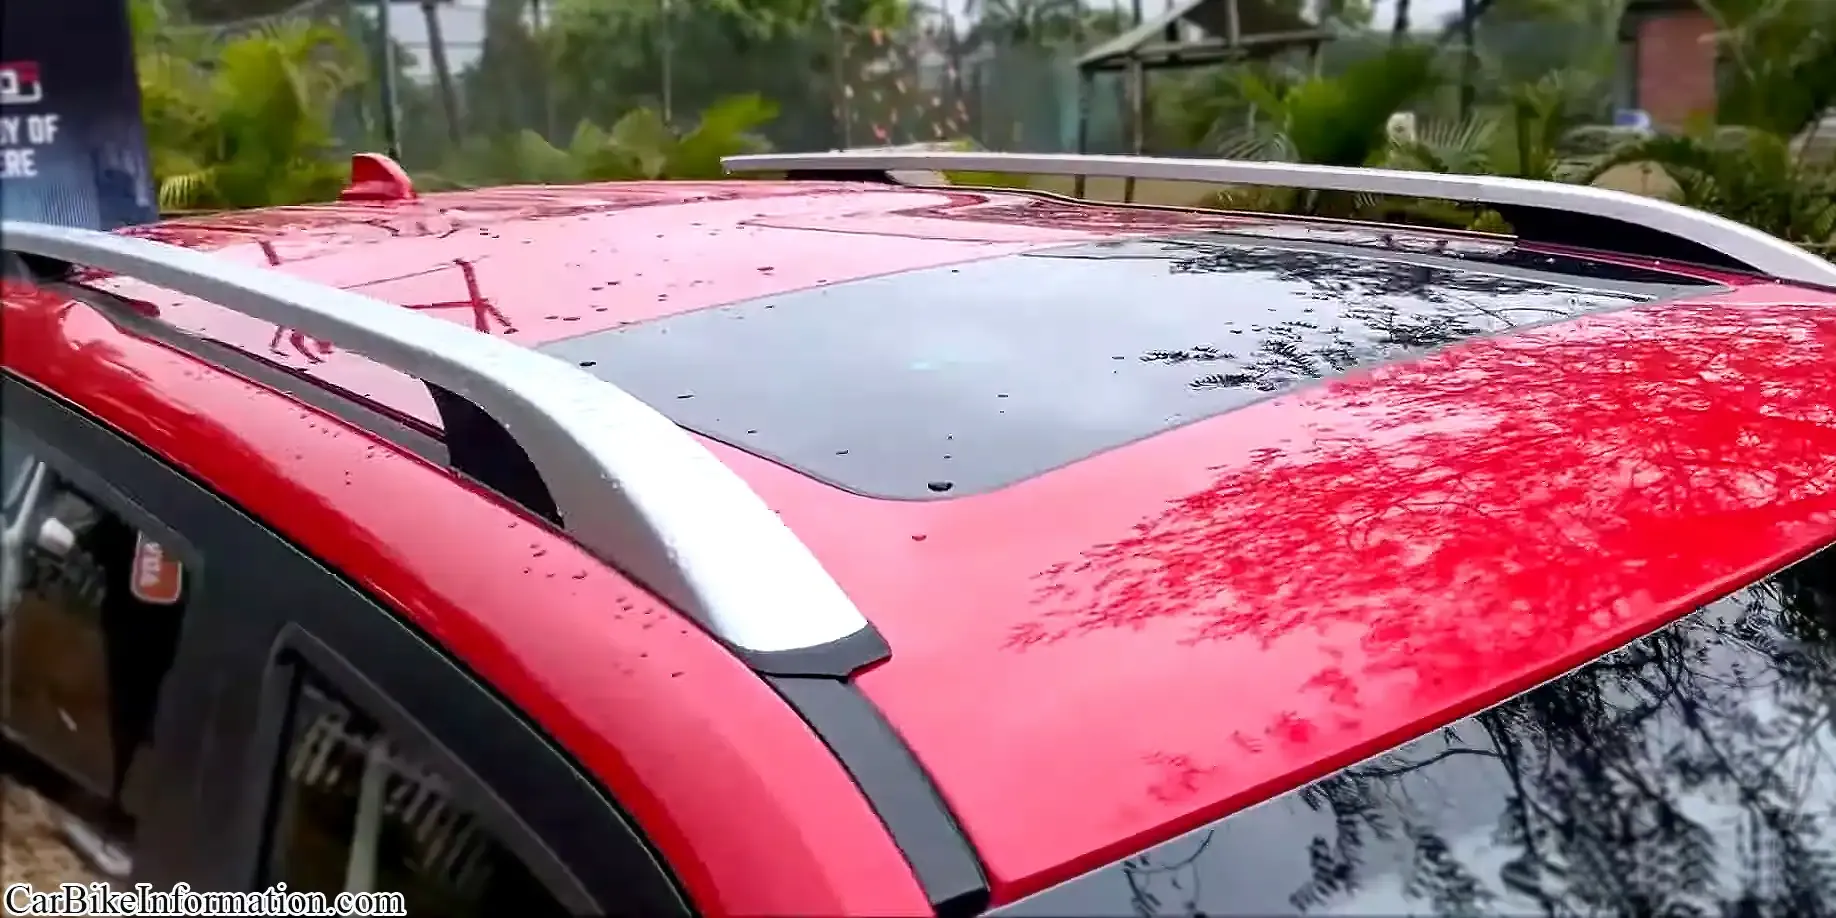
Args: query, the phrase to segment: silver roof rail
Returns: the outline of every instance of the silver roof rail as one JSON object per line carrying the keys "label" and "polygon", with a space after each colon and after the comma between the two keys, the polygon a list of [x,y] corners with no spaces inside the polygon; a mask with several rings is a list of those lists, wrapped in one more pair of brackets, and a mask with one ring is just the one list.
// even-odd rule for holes
{"label": "silver roof rail", "polygon": [[1106,155],[961,152],[844,151],[823,153],[740,155],[722,160],[729,173],[766,172],[813,173],[832,178],[859,172],[865,177],[899,171],[959,171],[1095,177],[1281,187],[1430,198],[1590,217],[1621,224],[1626,231],[1655,233],[1759,273],[1783,279],[1836,286],[1836,265],[1785,241],[1724,218],[1653,198],[1597,187],[1491,176],[1219,159],[1139,157]]}
{"label": "silver roof rail", "polygon": [[508,431],[531,460],[557,504],[566,532],[581,545],[652,591],[740,651],[765,654],[818,647],[863,632],[869,624],[822,565],[754,491],[688,433],[633,396],[570,365],[504,340],[361,295],[151,240],[8,219],[0,223],[3,249],[124,275],[329,341],[470,400]]}

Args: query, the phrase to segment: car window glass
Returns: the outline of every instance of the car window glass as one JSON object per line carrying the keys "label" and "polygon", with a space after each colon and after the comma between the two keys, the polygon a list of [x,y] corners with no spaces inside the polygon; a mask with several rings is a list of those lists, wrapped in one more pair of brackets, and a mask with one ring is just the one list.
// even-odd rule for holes
{"label": "car window glass", "polygon": [[42,471],[10,437],[0,456],[6,471],[6,567],[0,617],[0,693],[0,729],[11,751],[4,777],[6,811],[0,825],[5,880],[43,884],[126,879],[132,871],[135,820],[155,792],[144,764],[151,758],[154,712],[175,653],[193,576],[189,564],[48,465]]}
{"label": "car window glass", "polygon": [[23,485],[26,473],[35,461],[21,446],[6,438],[0,438],[0,492],[5,502],[8,518],[10,518],[16,498],[15,490]]}
{"label": "car window glass", "polygon": [[1830,914],[1836,902],[1836,548],[1831,548],[1543,686],[1335,774],[1008,907],[1003,917],[1140,914],[1813,916]]}
{"label": "car window glass", "polygon": [[408,913],[455,917],[512,914],[532,916],[567,914],[558,901],[470,810],[439,768],[410,754],[373,720],[322,683],[311,680],[300,690],[282,784],[268,882],[286,882],[291,890],[326,892],[397,892],[404,895]]}

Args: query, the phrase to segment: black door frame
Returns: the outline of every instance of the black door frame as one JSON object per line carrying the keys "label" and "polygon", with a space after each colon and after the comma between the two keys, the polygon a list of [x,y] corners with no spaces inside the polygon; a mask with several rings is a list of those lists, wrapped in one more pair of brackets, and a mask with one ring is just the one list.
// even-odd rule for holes
{"label": "black door frame", "polygon": [[443,771],[477,815],[570,908],[594,913],[679,914],[689,911],[679,885],[625,813],[566,755],[509,705],[385,607],[235,506],[66,401],[8,373],[0,385],[6,436],[21,435],[61,472],[125,518],[181,550],[195,564],[178,656],[162,690],[148,770],[160,789],[137,827],[135,881],[166,887],[183,880],[200,889],[256,889],[270,832],[289,710],[301,667],[309,669]]}

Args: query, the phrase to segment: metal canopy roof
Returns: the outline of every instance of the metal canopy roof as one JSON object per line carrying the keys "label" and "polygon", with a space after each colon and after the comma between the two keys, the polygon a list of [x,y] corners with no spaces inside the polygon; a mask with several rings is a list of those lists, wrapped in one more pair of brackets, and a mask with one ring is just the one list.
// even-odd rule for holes
{"label": "metal canopy roof", "polygon": [[[1268,0],[1180,0],[1161,15],[1145,22],[1082,55],[1077,64],[1082,71],[1121,70],[1136,62],[1149,69],[1200,65],[1297,46],[1316,45],[1332,39],[1333,33],[1304,16],[1282,9]],[[1180,23],[1190,23],[1207,37],[1196,40],[1180,40]]]}

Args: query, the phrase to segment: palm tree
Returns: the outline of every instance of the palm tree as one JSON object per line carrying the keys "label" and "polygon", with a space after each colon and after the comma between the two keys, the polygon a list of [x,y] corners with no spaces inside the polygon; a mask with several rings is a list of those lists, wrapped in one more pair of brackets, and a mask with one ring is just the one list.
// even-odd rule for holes
{"label": "palm tree", "polygon": [[528,130],[497,137],[475,137],[454,152],[438,173],[421,177],[421,183],[432,188],[470,187],[506,183],[558,184],[593,181],[660,179],[716,179],[725,176],[720,161],[724,156],[763,151],[768,145],[754,132],[776,116],[777,106],[757,94],[725,98],[701,113],[696,125],[684,132],[671,127],[655,109],[641,108],[628,112],[608,129],[583,119],[565,147],[553,145],[535,131]]}
{"label": "palm tree", "polygon": [[[1387,156],[1390,145],[1388,126],[1394,114],[1442,82],[1430,47],[1404,44],[1355,63],[1337,77],[1282,75],[1276,72],[1245,70],[1231,76],[1236,101],[1248,105],[1251,122],[1246,128],[1219,121],[1206,131],[1226,158],[1299,162],[1345,166],[1374,165]],[[1221,194],[1219,203],[1225,206],[1288,209],[1317,213],[1346,214],[1358,208],[1354,198],[1341,194],[1310,192],[1298,195],[1281,190],[1259,189]],[[1241,107],[1219,103],[1218,110],[1228,119],[1244,113]]]}
{"label": "palm tree", "polygon": [[1242,130],[1224,129],[1220,150],[1226,157],[1353,166],[1372,165],[1388,147],[1386,127],[1393,114],[1441,83],[1432,48],[1406,45],[1357,62],[1337,77],[1283,75],[1266,71],[1242,70],[1231,78],[1238,97],[1256,109],[1255,123]]}
{"label": "palm tree", "polygon": [[137,63],[149,149],[162,209],[231,208],[296,203],[334,197],[344,181],[344,166],[332,153],[331,111],[337,99],[360,80],[360,70],[343,33],[330,25],[301,22],[268,23],[247,34],[226,38],[174,31],[160,6],[150,0],[137,0],[133,21],[137,30]]}
{"label": "palm tree", "polygon": [[1722,123],[1752,127],[1793,138],[1812,126],[1836,104],[1836,5],[1824,0],[1699,0],[1718,25],[1717,47],[1723,66],[1716,118]]}
{"label": "palm tree", "polygon": [[1675,185],[1674,200],[1688,206],[1711,212],[1825,253],[1836,252],[1836,164],[1804,153],[1789,136],[1744,126],[1707,127],[1687,134],[1659,135],[1634,141],[1612,152],[1581,177],[1592,181],[1610,169],[1623,164],[1648,164],[1660,167]]}
{"label": "palm tree", "polygon": [[1420,123],[1412,137],[1397,138],[1386,163],[1393,167],[1470,174],[1492,174],[1546,181],[1571,181],[1583,178],[1600,160],[1600,149],[1610,145],[1614,129],[1597,126],[1593,116],[1605,82],[1603,75],[1578,68],[1548,72],[1537,80],[1505,87],[1501,105],[1460,120],[1427,120]]}
{"label": "palm tree", "polygon": [[1817,151],[1812,142],[1821,119],[1836,101],[1836,4],[1818,0],[1700,0],[1721,27],[1715,39],[1724,65],[1716,124],[1698,124],[1685,133],[1641,138],[1619,146],[1582,177],[1589,180],[1621,164],[1645,164],[1659,168],[1676,184],[1675,199],[1826,253],[1836,249],[1836,159]]}

